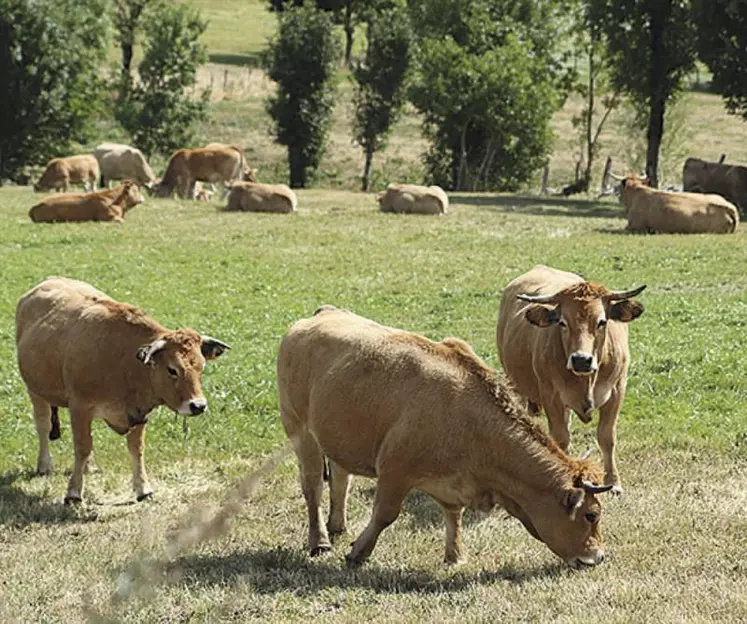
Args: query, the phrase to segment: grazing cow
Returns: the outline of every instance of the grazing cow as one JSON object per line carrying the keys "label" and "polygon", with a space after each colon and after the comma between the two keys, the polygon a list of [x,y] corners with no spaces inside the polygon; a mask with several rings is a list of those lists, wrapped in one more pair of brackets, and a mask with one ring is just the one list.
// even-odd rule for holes
{"label": "grazing cow", "polygon": [[[243,153],[238,147],[224,147],[187,149],[177,150],[172,156],[163,177],[159,183],[154,186],[154,195],[161,197],[169,197],[175,190],[182,199],[194,199],[194,189],[196,181],[214,183],[219,182],[225,186],[226,182],[242,179],[244,167],[244,158]],[[223,199],[227,193],[227,188],[224,188]]]}
{"label": "grazing cow", "polygon": [[385,192],[379,193],[377,197],[382,212],[387,212],[413,214],[446,214],[449,204],[447,194],[439,186],[425,186],[398,184],[390,184]]}
{"label": "grazing cow", "polygon": [[[281,343],[277,364],[281,419],[298,458],[303,492],[309,515],[309,546],[312,557],[330,549],[330,537],[346,531],[346,502],[351,474],[378,478],[371,519],[346,559],[351,566],[363,563],[370,555],[382,530],[395,520],[409,491],[416,488],[427,493],[443,507],[446,525],[445,561],[453,564],[461,559],[461,518],[465,506],[487,509],[498,504],[522,522],[529,532],[572,566],[595,565],[604,559],[599,525],[601,507],[595,495],[611,488],[593,484],[602,471],[590,461],[569,458],[528,416],[506,381],[486,366],[466,343],[453,337],[435,343],[420,335],[386,327],[346,311],[324,305],[313,317],[295,322]],[[320,509],[325,455],[330,467],[330,514],[326,527]]]}
{"label": "grazing cow", "polygon": [[742,217],[747,216],[747,167],[722,163],[723,157],[721,162],[710,162],[695,158],[687,158],[683,170],[683,190],[687,192],[714,193],[722,196],[737,206]]}
{"label": "grazing cow", "polygon": [[255,182],[258,171],[258,169],[250,167],[244,156],[243,151],[240,147],[233,145],[216,142],[211,142],[205,146],[206,148],[219,149],[232,149],[238,151],[242,156],[244,162],[243,169],[243,181]]}
{"label": "grazing cow", "polygon": [[285,184],[267,184],[247,182],[234,182],[230,186],[230,191],[226,211],[249,211],[256,212],[289,213],[297,210],[297,195]]}
{"label": "grazing cow", "polygon": [[643,306],[632,298],[644,290],[645,285],[629,291],[614,292],[599,284],[585,281],[581,276],[545,266],[538,265],[508,284],[502,294],[497,329],[497,347],[503,368],[519,393],[528,399],[530,410],[536,413],[544,407],[549,423],[550,433],[563,450],[567,451],[569,444],[569,417],[572,409],[584,423],[590,422],[595,408],[600,412],[597,435],[604,462],[605,483],[613,486],[613,492],[620,494],[622,490],[615,460],[616,423],[625,395],[629,362],[628,329],[626,324],[642,314]]}
{"label": "grazing cow", "polygon": [[123,223],[125,213],[136,205],[145,202],[137,184],[132,181],[128,180],[113,189],[109,190],[85,194],[72,194],[49,197],[32,207],[28,214],[33,222],[71,222],[94,221],[112,221]]}
{"label": "grazing cow", "polygon": [[739,215],[736,207],[730,202],[719,195],[656,190],[648,186],[645,180],[633,175],[623,179],[621,198],[626,210],[628,222],[627,228],[632,231],[652,231],[664,233],[734,233],[739,222]]}
{"label": "grazing cow", "polygon": [[138,149],[126,145],[113,143],[104,143],[95,148],[94,155],[99,164],[102,186],[107,186],[111,180],[124,180],[129,179],[150,190],[155,181],[155,177],[142,152]]}
{"label": "grazing cow", "polygon": [[93,155],[87,154],[53,159],[47,164],[47,168],[39,181],[34,187],[35,192],[41,192],[53,190],[67,192],[72,184],[83,184],[86,191],[95,191],[100,172],[98,162]]}
{"label": "grazing cow", "polygon": [[203,336],[190,329],[168,330],[136,307],[116,301],[87,283],[63,277],[51,277],[36,286],[21,297],[16,310],[16,337],[19,368],[32,402],[39,441],[38,475],[51,474],[52,462],[47,440],[59,437],[58,407],[69,408],[75,455],[75,462],[65,502],[80,502],[83,492],[83,474],[92,452],[91,423],[101,417],[115,432],[127,436],[127,446],[132,459],[133,485],[138,501],[152,495],[143,460],[146,417],[156,406],[164,404],[179,414],[198,415],[208,408],[200,386],[204,360],[219,357],[228,346],[216,339]]}

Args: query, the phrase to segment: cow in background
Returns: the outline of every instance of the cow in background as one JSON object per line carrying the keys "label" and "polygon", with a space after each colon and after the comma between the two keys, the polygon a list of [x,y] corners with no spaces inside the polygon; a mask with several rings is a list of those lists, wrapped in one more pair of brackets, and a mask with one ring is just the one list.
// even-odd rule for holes
{"label": "cow in background", "polygon": [[439,186],[426,186],[399,184],[390,184],[385,191],[378,194],[377,198],[382,212],[390,212],[404,214],[447,214],[449,202],[446,193]]}
{"label": "cow in background", "polygon": [[747,216],[747,167],[722,163],[725,155],[722,155],[721,160],[717,163],[694,158],[687,158],[683,168],[683,188],[684,192],[713,193],[720,195],[737,206],[742,217]]}
{"label": "cow in background", "polygon": [[68,192],[72,184],[83,184],[86,191],[95,191],[100,173],[98,162],[93,155],[87,154],[53,159],[48,163],[45,171],[38,183],[34,185],[34,191],[43,192],[52,190]]}
{"label": "cow in background", "polygon": [[96,147],[94,155],[98,162],[101,175],[101,184],[105,187],[113,180],[132,180],[141,186],[150,190],[156,179],[154,174],[141,151],[136,148],[121,144],[113,143],[103,143]]}
{"label": "cow in background", "polygon": [[85,194],[67,194],[59,196],[52,196],[33,206],[29,212],[29,216],[33,222],[71,222],[94,221],[113,221],[122,223],[125,213],[135,206],[145,201],[137,184],[127,179],[123,184],[109,190]]}

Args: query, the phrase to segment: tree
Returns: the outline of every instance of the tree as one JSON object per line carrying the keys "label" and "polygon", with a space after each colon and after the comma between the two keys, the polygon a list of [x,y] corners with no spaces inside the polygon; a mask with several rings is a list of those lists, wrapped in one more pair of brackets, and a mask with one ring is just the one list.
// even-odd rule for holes
{"label": "tree", "polygon": [[197,99],[192,99],[187,91],[195,86],[197,69],[207,58],[205,48],[198,40],[208,25],[196,10],[184,5],[162,5],[157,12],[151,14],[144,27],[145,37],[143,58],[138,67],[139,81],[132,87],[129,98],[118,103],[116,111],[117,117],[139,148],[148,156],[155,152],[165,155],[192,142],[195,131],[195,124],[206,119],[210,90],[204,90]]}
{"label": "tree", "polygon": [[556,50],[558,6],[554,2],[471,0],[421,0],[411,5],[412,20],[420,36],[411,99],[424,116],[424,134],[432,143],[426,158],[427,173],[432,181],[447,188],[462,190],[516,190],[545,162],[551,146],[551,117],[562,101],[561,78],[563,74],[561,59]]}
{"label": "tree", "polygon": [[136,35],[144,10],[150,5],[161,0],[114,0],[113,20],[116,31],[116,37],[119,43],[122,55],[121,76],[121,86],[126,96],[132,83],[131,66]]}
{"label": "tree", "polygon": [[269,77],[278,83],[277,93],[268,99],[266,107],[273,121],[276,142],[287,146],[291,188],[303,188],[320,164],[331,119],[335,92],[335,74],[341,51],[340,44],[333,31],[333,24],[329,15],[309,7],[298,7],[285,10],[281,15],[278,33],[263,54],[262,63]]}
{"label": "tree", "polygon": [[17,177],[26,165],[43,164],[51,157],[70,151],[72,140],[85,141],[93,119],[101,111],[105,93],[103,82],[99,75],[99,68],[105,57],[109,22],[107,16],[105,0],[0,0],[0,88],[4,96],[0,99],[0,180]]}
{"label": "tree", "polygon": [[727,110],[733,114],[738,114],[747,120],[747,3],[730,0],[693,0],[694,21],[698,24],[697,41],[699,56],[712,73],[712,89],[723,95],[726,101]]}
{"label": "tree", "polygon": [[412,34],[407,13],[393,10],[371,15],[367,27],[368,44],[364,60],[353,67],[353,76],[356,83],[354,97],[354,139],[365,150],[365,161],[362,184],[363,191],[369,191],[373,154],[384,147],[389,129],[396,121],[406,98],[406,76],[411,62]]}
{"label": "tree", "polygon": [[664,128],[664,118],[668,102],[682,90],[684,79],[695,65],[695,26],[691,18],[690,2],[682,0],[590,0],[592,22],[600,27],[606,39],[611,76],[614,86],[631,98],[639,111],[647,116],[647,139],[646,174],[653,185],[658,187],[658,159]]}

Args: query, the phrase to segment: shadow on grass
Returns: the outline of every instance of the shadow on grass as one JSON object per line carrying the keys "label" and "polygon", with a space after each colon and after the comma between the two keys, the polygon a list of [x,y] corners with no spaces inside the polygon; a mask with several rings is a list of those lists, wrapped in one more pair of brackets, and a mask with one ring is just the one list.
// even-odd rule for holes
{"label": "shadow on grass", "polygon": [[624,218],[623,208],[593,200],[565,199],[543,196],[522,196],[518,195],[508,196],[487,195],[479,196],[450,193],[449,197],[450,203],[470,205],[488,209],[492,208],[501,212],[514,212],[544,216],[570,216],[604,218]]}
{"label": "shadow on grass", "polygon": [[257,68],[260,67],[261,61],[259,53],[232,54],[222,53],[211,53],[208,58],[209,62],[219,64],[229,65],[233,66]]}
{"label": "shadow on grass", "polygon": [[[206,556],[194,555],[184,558],[172,567],[186,585],[202,587],[206,584],[222,586],[240,580],[251,584],[256,593],[271,594],[290,591],[296,596],[309,596],[327,588],[365,588],[381,593],[398,593],[439,594],[445,592],[464,590],[475,584],[490,584],[500,581],[508,581],[520,585],[538,578],[549,578],[564,573],[565,567],[560,563],[550,563],[534,569],[519,569],[507,566],[494,570],[466,574],[457,572],[447,577],[435,576],[432,572],[421,569],[396,569],[379,567],[373,559],[358,569],[348,569],[343,562],[335,558],[311,559],[303,552],[283,547],[277,547],[265,550],[254,550],[222,556],[212,555]],[[384,549],[379,549],[378,556],[385,556]]]}
{"label": "shadow on grass", "polygon": [[87,522],[96,520],[97,514],[90,510],[65,505],[60,501],[51,500],[45,496],[26,492],[15,483],[29,481],[33,478],[37,478],[32,471],[20,471],[16,470],[7,472],[0,476],[0,526],[24,527],[33,524],[57,524]]}

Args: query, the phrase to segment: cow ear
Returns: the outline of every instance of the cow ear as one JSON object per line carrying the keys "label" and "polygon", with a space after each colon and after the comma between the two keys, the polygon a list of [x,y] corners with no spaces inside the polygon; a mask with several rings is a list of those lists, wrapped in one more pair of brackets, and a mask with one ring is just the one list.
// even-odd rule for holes
{"label": "cow ear", "polygon": [[166,340],[160,339],[152,343],[141,346],[138,350],[136,355],[137,359],[145,365],[154,365],[154,356],[160,351],[164,349],[166,345]]}
{"label": "cow ear", "polygon": [[614,320],[622,322],[630,322],[637,318],[643,313],[644,309],[643,305],[639,302],[634,300],[623,300],[612,304],[609,308],[608,317]]}
{"label": "cow ear", "polygon": [[206,360],[214,359],[223,354],[225,350],[230,349],[230,346],[214,338],[207,336],[202,336],[201,351]]}
{"label": "cow ear", "polygon": [[560,317],[560,313],[559,306],[548,307],[547,305],[536,304],[528,307],[525,313],[525,317],[529,323],[539,327],[547,327],[559,321]]}
{"label": "cow ear", "polygon": [[565,492],[562,502],[563,507],[571,520],[575,519],[576,512],[583,504],[585,496],[585,489],[573,487]]}

